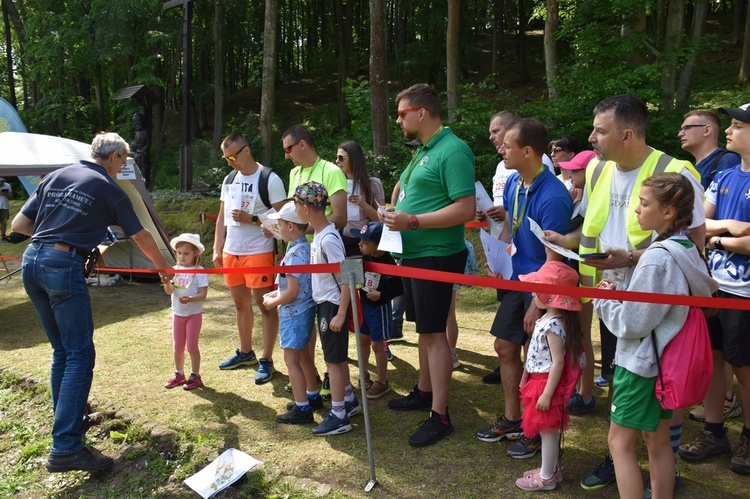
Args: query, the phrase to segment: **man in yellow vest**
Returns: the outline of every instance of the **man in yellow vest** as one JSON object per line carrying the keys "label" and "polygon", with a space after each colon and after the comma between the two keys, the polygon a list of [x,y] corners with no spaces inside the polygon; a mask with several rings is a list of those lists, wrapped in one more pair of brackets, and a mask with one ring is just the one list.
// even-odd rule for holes
{"label": "man in yellow vest", "polygon": [[[690,179],[696,192],[691,237],[699,246],[703,244],[705,233],[705,213],[702,206],[703,190],[699,182],[700,176],[689,162],[675,159],[647,145],[646,138],[648,111],[642,100],[632,94],[621,94],[604,99],[594,109],[593,131],[588,139],[597,156],[588,166],[586,172],[587,182],[579,212],[585,218],[582,225],[577,231],[564,235],[546,231],[547,239],[569,248],[579,247],[579,254],[593,256],[582,261],[580,268],[582,286],[593,287],[603,278],[616,282],[618,289],[627,290],[635,266],[641,255],[650,244],[654,235],[651,231],[641,231],[635,212],[641,184],[645,179],[657,173],[678,172]],[[603,463],[580,481],[585,490],[599,490],[615,480],[614,463],[608,454]],[[600,320],[603,375],[612,377],[616,339]],[[681,417],[670,429],[670,438],[676,458],[682,427]]]}

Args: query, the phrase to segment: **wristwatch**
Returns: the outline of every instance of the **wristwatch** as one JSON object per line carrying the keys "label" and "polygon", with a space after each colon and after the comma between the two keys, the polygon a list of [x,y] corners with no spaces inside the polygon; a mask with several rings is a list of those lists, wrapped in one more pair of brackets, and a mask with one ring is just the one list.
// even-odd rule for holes
{"label": "wristwatch", "polygon": [[414,230],[418,229],[419,225],[419,223],[418,219],[416,215],[411,215],[408,220],[408,224],[407,225],[410,230]]}
{"label": "wristwatch", "polygon": [[721,242],[721,236],[717,237],[714,243],[715,250],[716,249],[724,251],[724,247],[722,243]]}
{"label": "wristwatch", "polygon": [[257,225],[259,221],[259,217],[255,214],[253,214],[251,218],[252,223]]}

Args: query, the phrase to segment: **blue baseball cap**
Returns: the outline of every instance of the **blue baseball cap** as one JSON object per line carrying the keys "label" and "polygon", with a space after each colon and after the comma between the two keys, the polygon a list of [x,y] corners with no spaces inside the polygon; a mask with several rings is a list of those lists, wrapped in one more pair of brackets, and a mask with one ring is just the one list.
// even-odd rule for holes
{"label": "blue baseball cap", "polygon": [[382,235],[383,224],[379,222],[370,222],[361,229],[350,229],[350,233],[352,236],[357,238],[375,242],[375,243],[379,243]]}

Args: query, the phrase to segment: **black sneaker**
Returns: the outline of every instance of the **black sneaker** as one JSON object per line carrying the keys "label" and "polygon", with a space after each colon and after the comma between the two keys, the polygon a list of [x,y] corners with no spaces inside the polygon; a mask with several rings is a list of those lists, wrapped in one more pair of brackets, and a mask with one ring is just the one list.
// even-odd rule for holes
{"label": "black sneaker", "polygon": [[[322,397],[319,396],[314,399],[308,399],[311,409],[316,410],[324,408],[324,403]],[[295,401],[291,401],[286,406],[286,410],[290,410],[297,405]]]}
{"label": "black sneaker", "polygon": [[275,419],[277,422],[285,424],[302,424],[313,423],[314,419],[312,409],[308,409],[307,411],[302,411],[295,403],[292,408],[285,413],[277,415]]}
{"label": "black sneaker", "polygon": [[508,447],[506,454],[510,457],[516,459],[525,459],[532,458],[541,447],[541,438],[538,433],[535,437],[529,438],[524,435],[521,437]]}
{"label": "black sneaker", "polygon": [[588,474],[581,480],[580,484],[583,489],[592,491],[601,489],[605,487],[610,483],[615,480],[616,476],[613,461],[611,455],[607,455],[602,463],[594,470]]}
{"label": "black sneaker", "polygon": [[431,394],[427,399],[420,396],[416,385],[413,390],[405,397],[389,400],[388,405],[390,409],[398,411],[419,410],[430,410],[432,406],[432,398]]}
{"label": "black sneaker", "polygon": [[482,382],[486,384],[500,384],[501,382],[500,367],[491,372],[486,375],[482,378]]}
{"label": "black sneaker", "polygon": [[449,419],[443,420],[433,411],[430,412],[430,418],[422,422],[420,427],[409,439],[409,444],[414,447],[423,447],[431,445],[454,432],[454,428]]}
{"label": "black sneaker", "polygon": [[503,415],[497,418],[496,422],[489,427],[478,430],[475,435],[480,441],[489,442],[496,442],[505,439],[512,441],[516,440],[522,436],[523,432],[520,421],[512,422]]}
{"label": "black sneaker", "polygon": [[112,458],[102,455],[97,452],[97,454],[92,453],[89,449],[84,448],[74,453],[67,455],[50,455],[45,465],[46,469],[51,472],[63,472],[75,470],[88,471],[99,471],[108,469],[112,467],[114,463]]}

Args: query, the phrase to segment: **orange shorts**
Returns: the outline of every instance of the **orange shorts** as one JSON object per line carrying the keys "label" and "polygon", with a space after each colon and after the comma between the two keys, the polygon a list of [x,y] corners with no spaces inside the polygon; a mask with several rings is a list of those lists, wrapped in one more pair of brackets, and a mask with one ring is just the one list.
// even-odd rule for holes
{"label": "orange shorts", "polygon": [[[223,267],[228,269],[237,268],[262,267],[269,267],[274,265],[274,252],[252,255],[231,255],[223,252],[222,262]],[[273,286],[274,280],[273,274],[242,273],[228,273],[224,275],[224,279],[227,286],[232,287],[238,286],[243,284],[248,288],[255,289],[260,288],[264,288]]]}

